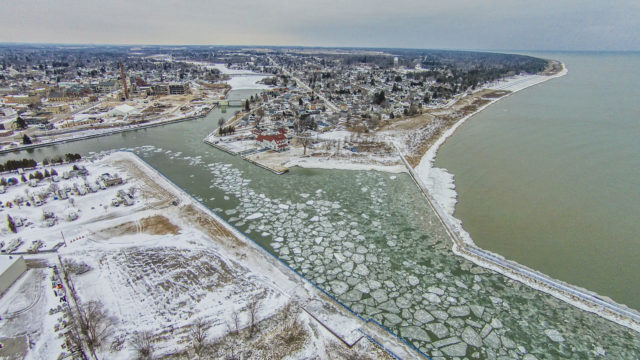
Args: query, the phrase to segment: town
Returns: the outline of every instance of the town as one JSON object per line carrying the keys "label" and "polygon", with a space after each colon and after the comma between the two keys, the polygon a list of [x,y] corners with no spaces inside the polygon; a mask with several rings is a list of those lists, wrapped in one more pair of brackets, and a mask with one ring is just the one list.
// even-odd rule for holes
{"label": "town", "polygon": [[[430,141],[459,118],[502,96],[508,92],[486,91],[486,85],[519,75],[558,71],[558,63],[521,55],[487,54],[425,50],[405,50],[325,51],[207,47],[182,48],[160,47],[103,47],[87,48],[3,45],[0,49],[2,60],[0,71],[0,150],[32,147],[202,117],[217,106],[236,113],[230,120],[221,119],[205,141],[225,151],[241,155],[278,173],[285,172],[288,166],[304,163],[300,158],[333,158],[357,163],[400,164],[395,152],[398,147],[414,162],[422,156]],[[242,73],[263,75],[261,82],[269,89],[242,102],[227,99],[230,77]]]}

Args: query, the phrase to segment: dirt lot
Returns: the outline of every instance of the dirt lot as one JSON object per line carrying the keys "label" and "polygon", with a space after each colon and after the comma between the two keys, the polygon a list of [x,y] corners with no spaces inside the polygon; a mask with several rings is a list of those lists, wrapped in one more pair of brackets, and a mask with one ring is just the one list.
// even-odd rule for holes
{"label": "dirt lot", "polygon": [[102,230],[101,232],[110,236],[119,236],[140,233],[145,233],[153,235],[164,235],[171,234],[175,235],[179,233],[180,228],[169,221],[166,217],[159,215],[148,217],[135,222],[131,221],[109,228]]}

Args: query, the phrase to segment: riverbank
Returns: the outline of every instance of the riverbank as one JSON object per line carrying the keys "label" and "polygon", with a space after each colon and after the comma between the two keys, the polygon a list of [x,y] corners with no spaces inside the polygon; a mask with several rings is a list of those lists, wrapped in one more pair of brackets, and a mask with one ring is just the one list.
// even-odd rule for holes
{"label": "riverbank", "polygon": [[[128,125],[124,127],[109,129],[103,131],[97,130],[83,130],[68,137],[56,138],[57,139],[6,149],[0,149],[0,155],[9,153],[38,148],[59,144],[67,143],[82,140],[107,136],[126,132],[133,131],[160,126],[187,121],[203,118],[207,116],[216,106],[215,103],[209,110],[202,114],[193,116],[189,116],[173,119],[146,123],[142,124]],[[85,135],[86,132],[92,132]]]}

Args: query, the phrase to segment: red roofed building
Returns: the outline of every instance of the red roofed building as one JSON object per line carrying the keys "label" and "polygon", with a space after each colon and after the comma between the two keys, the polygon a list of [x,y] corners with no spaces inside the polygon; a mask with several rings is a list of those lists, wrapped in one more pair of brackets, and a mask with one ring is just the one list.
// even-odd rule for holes
{"label": "red roofed building", "polygon": [[256,138],[256,142],[260,145],[264,146],[276,151],[283,151],[288,150],[289,141],[285,135],[280,133],[273,135],[267,135],[259,134]]}

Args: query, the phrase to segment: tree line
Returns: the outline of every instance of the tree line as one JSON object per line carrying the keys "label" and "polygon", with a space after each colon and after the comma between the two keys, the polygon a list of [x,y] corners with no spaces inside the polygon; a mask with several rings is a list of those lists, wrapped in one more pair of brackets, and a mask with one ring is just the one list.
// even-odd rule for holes
{"label": "tree line", "polygon": [[[0,172],[10,171],[14,171],[20,169],[31,168],[35,168],[38,164],[35,160],[27,158],[17,160],[7,160],[4,164],[0,164]],[[82,156],[79,154],[68,153],[63,156],[65,157],[60,156],[49,159],[50,158],[45,158],[42,163],[45,166],[52,164],[60,164],[64,162],[72,162],[76,161],[81,160]]]}

